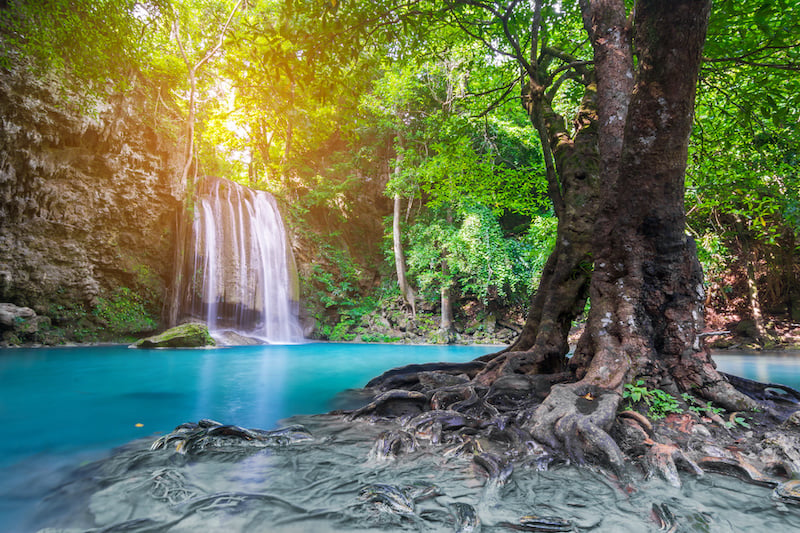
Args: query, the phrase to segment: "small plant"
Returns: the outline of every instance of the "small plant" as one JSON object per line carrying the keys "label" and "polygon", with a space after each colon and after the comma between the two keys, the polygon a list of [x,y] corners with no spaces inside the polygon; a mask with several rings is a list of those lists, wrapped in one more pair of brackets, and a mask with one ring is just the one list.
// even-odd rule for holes
{"label": "small plant", "polygon": [[[707,401],[705,404],[700,400],[688,393],[683,393],[682,397],[686,403],[690,405],[689,410],[701,415],[719,415],[723,413],[724,409],[713,406],[711,401]],[[739,413],[734,413],[730,420],[728,422],[724,422],[724,427],[731,429],[739,425],[748,429],[751,427],[745,418],[741,416],[735,416]]]}
{"label": "small plant", "polygon": [[689,410],[698,414],[698,415],[711,414],[719,414],[723,412],[723,408],[714,407],[711,401],[706,402],[705,404],[697,398],[688,393],[683,393],[682,397],[687,404],[689,404]]}
{"label": "small plant", "polygon": [[654,420],[664,418],[667,414],[676,413],[682,413],[683,410],[675,397],[668,393],[660,389],[650,389],[646,387],[644,380],[639,380],[634,384],[626,384],[623,393],[623,399],[629,400],[628,408],[632,408],[632,404],[638,403],[644,401],[648,408],[648,416]]}
{"label": "small plant", "polygon": [[751,429],[751,426],[744,417],[734,415],[732,418],[733,420],[725,423],[725,427],[729,429],[734,428],[737,424],[747,429]]}

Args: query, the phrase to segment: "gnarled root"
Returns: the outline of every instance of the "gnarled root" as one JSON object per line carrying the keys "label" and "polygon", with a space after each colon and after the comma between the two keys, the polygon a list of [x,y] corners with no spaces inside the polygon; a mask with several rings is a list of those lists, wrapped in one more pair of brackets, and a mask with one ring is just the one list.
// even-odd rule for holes
{"label": "gnarled root", "polygon": [[698,476],[702,476],[703,472],[701,468],[678,447],[670,443],[658,443],[650,441],[650,447],[645,456],[645,461],[647,469],[647,476],[650,477],[656,473],[671,485],[678,488],[682,485],[678,473],[678,464]]}
{"label": "gnarled root", "polygon": [[729,457],[705,456],[697,462],[704,471],[713,472],[736,477],[748,483],[771,487],[777,486],[778,482],[776,479],[764,474],[747,459],[740,454],[736,453],[732,453]]}
{"label": "gnarled root", "polygon": [[782,422],[786,421],[789,417],[800,410],[800,392],[790,387],[778,384],[762,383],[737,376],[720,372],[720,375],[738,391],[748,397],[761,403],[764,408],[777,419]]}
{"label": "gnarled root", "polygon": [[768,405],[748,395],[746,391],[740,391],[736,386],[736,382],[731,380],[728,375],[717,371],[713,362],[707,352],[701,350],[683,356],[680,365],[671,368],[672,379],[680,389],[702,397],[731,412],[746,410],[744,411],[764,410],[776,417],[780,416]]}
{"label": "gnarled root", "polygon": [[445,362],[422,364],[413,364],[392,369],[383,373],[366,384],[365,388],[375,389],[381,391],[386,391],[394,389],[418,390],[425,387],[425,380],[434,374],[440,379],[446,379],[447,383],[439,383],[439,385],[452,385],[464,383],[473,377],[485,367],[485,362],[476,360],[471,362],[461,363],[451,363]]}
{"label": "gnarled root", "polygon": [[416,391],[400,390],[390,390],[377,396],[373,401],[349,414],[349,419],[354,419],[370,415],[380,417],[396,417],[404,415],[416,415],[424,411],[429,401],[429,397],[425,394]]}
{"label": "gnarled root", "polygon": [[531,352],[505,352],[497,355],[487,362],[486,367],[479,372],[474,381],[477,383],[488,386],[502,376],[518,374],[536,374],[536,366],[544,361],[544,357]]}
{"label": "gnarled root", "polygon": [[530,430],[535,439],[554,450],[563,452],[576,464],[585,464],[587,455],[603,464],[610,466],[618,475],[624,472],[624,457],[619,447],[608,433],[615,419],[620,397],[617,393],[581,383],[557,385],[553,387],[550,394],[534,414]]}

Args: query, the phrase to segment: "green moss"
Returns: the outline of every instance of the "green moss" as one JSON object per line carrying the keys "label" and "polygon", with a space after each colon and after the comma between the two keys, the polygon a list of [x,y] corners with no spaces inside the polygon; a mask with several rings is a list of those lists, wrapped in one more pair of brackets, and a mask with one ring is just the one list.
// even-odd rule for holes
{"label": "green moss", "polygon": [[211,336],[206,325],[199,323],[187,323],[172,328],[158,335],[142,339],[131,345],[138,348],[185,347],[194,347],[213,346],[216,344],[214,340]]}
{"label": "green moss", "polygon": [[148,311],[142,298],[126,287],[115,290],[109,297],[101,297],[97,299],[97,304],[92,314],[104,324],[108,332],[114,336],[121,336],[144,332],[149,332],[158,328],[158,322]]}

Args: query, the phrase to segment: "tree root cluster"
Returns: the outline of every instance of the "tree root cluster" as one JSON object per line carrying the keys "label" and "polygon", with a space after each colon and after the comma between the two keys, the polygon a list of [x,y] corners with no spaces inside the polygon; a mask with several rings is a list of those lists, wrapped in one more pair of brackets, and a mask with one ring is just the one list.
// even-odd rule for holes
{"label": "tree root cluster", "polygon": [[681,471],[697,477],[709,472],[734,476],[746,482],[774,487],[790,495],[782,499],[795,503],[792,495],[800,497],[800,486],[788,488],[789,479],[800,474],[800,418],[794,414],[800,407],[800,392],[780,385],[764,384],[724,375],[731,385],[764,407],[760,411],[724,413],[709,409],[694,409],[685,404],[683,413],[674,413],[655,421],[642,412],[623,407],[620,393],[579,382],[564,382],[564,375],[504,374],[488,383],[476,378],[486,366],[482,361],[460,364],[411,365],[390,371],[367,384],[374,400],[359,409],[337,412],[351,419],[393,422],[395,428],[382,433],[373,447],[372,457],[386,461],[426,446],[440,446],[443,456],[472,456],[475,472],[493,484],[503,485],[518,465],[544,470],[554,464],[568,463],[598,467],[627,486],[638,479],[656,476],[675,486],[681,486]]}

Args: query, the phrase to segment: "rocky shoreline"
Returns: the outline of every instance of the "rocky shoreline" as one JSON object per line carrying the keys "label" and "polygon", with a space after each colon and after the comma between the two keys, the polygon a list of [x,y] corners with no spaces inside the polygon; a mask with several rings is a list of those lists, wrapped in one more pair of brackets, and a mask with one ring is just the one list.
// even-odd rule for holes
{"label": "rocky shoreline", "polygon": [[[390,344],[433,344],[482,345],[499,350],[508,345],[520,330],[522,318],[505,315],[478,314],[469,319],[459,321],[449,336],[436,328],[437,316],[432,314],[423,315],[417,324],[412,317],[395,318],[402,315],[395,314],[390,319],[385,312],[365,317],[360,325],[348,329],[348,333],[340,338],[333,339],[314,334],[306,339],[311,342],[336,342]],[[136,338],[109,339],[105,341],[80,342],[68,339],[53,323],[50,317],[37,314],[33,309],[0,302],[0,348],[68,347],[131,344],[157,332],[143,332]],[[800,350],[800,325],[772,318],[768,332],[771,336],[763,346],[747,334],[747,328],[734,325],[728,330],[707,330],[703,335],[706,340],[706,346],[713,351],[733,350],[757,354],[763,351],[787,351]],[[221,346],[257,344],[259,342],[231,333],[218,340]],[[572,347],[582,332],[582,323],[574,327],[570,335]]]}

